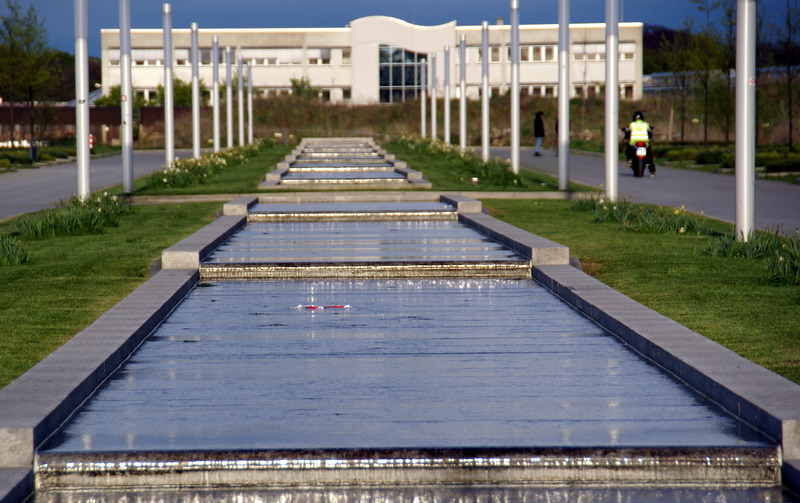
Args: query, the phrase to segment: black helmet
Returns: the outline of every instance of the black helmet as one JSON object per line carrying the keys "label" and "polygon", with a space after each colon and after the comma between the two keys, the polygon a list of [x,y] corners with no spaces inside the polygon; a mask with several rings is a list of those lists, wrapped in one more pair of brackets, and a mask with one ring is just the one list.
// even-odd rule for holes
{"label": "black helmet", "polygon": [[640,120],[644,120],[644,116],[642,112],[641,111],[637,111],[633,113],[633,121]]}

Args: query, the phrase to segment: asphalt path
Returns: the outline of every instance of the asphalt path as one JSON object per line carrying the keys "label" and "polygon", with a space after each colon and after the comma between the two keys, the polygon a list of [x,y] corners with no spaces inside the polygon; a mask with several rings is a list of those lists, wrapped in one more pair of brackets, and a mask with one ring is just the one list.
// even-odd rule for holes
{"label": "asphalt path", "polygon": [[[619,162],[618,192],[620,197],[644,203],[675,207],[685,206],[687,210],[727,222],[736,223],[736,176],[657,166],[656,178],[648,177],[636,178],[623,162]],[[758,229],[773,230],[777,228],[786,233],[800,233],[800,185],[762,179],[757,179],[755,185],[755,225]],[[605,158],[601,155],[571,153],[570,158],[570,181],[600,188],[605,185]],[[554,150],[543,150],[543,157],[534,157],[532,148],[522,148],[520,155],[520,168],[549,174],[558,177],[558,158]],[[490,156],[506,159],[510,158],[510,149],[506,147],[490,148]]]}
{"label": "asphalt path", "polygon": [[[0,222],[17,215],[52,207],[60,201],[77,194],[78,176],[76,161],[33,169],[22,169],[15,172],[0,174]],[[122,158],[120,154],[108,157],[94,158],[90,160],[90,183],[92,192],[122,184]],[[163,150],[134,151],[133,160],[134,178],[142,177],[161,169],[165,161],[165,155]],[[186,157],[191,156],[191,150],[178,150],[175,156]]]}

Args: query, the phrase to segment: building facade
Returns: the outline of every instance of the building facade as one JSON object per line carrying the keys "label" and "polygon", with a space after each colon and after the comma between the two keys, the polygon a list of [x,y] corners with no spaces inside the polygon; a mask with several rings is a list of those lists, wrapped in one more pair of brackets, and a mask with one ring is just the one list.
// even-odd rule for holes
{"label": "building facade", "polygon": [[[457,26],[456,21],[436,26],[417,26],[392,17],[371,16],[355,20],[343,28],[251,29],[199,29],[200,78],[210,90],[213,76],[212,37],[218,36],[220,51],[220,79],[224,84],[226,48],[231,47],[233,72],[235,76],[239,56],[251,67],[254,92],[266,97],[291,92],[291,79],[307,79],[325,101],[359,104],[391,103],[416,98],[420,91],[421,65],[435,61],[436,69],[426,71],[428,84],[436,85],[438,96],[444,96],[445,74],[449,71],[450,97],[458,97],[461,65],[465,66],[467,98],[478,99],[481,87],[481,26]],[[520,25],[520,75],[521,93],[537,96],[558,96],[558,25]],[[572,97],[590,97],[602,94],[605,80],[605,23],[570,24],[570,86]],[[133,29],[131,33],[132,86],[135,92],[150,100],[164,80],[163,30],[157,29]],[[619,91],[621,99],[640,99],[642,95],[642,23],[620,23],[619,28]],[[489,28],[489,81],[492,95],[507,92],[511,81],[510,27],[500,20]],[[101,33],[103,92],[120,83],[119,29],[103,29]],[[191,82],[190,29],[173,29],[173,77]],[[459,47],[462,34],[466,42],[466,59],[460,62]],[[445,59],[449,59],[449,68],[445,69]],[[435,82],[430,81],[431,74],[436,74]],[[443,56],[449,49],[450,57]]]}

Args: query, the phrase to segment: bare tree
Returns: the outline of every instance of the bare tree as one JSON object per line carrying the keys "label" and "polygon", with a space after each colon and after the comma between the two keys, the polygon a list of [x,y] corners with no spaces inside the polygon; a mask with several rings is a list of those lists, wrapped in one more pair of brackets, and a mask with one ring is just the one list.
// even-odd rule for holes
{"label": "bare tree", "polygon": [[[0,17],[0,92],[11,104],[25,102],[30,110],[29,125],[29,139],[31,146],[31,153],[35,158],[36,132],[36,119],[35,106],[38,100],[44,99],[58,80],[58,76],[52,69],[54,58],[54,51],[47,46],[47,32],[32,4],[25,13],[16,0],[6,0],[7,13]],[[16,122],[12,107],[12,142]]]}
{"label": "bare tree", "polygon": [[784,24],[776,27],[777,40],[784,59],[786,93],[788,116],[788,146],[792,148],[794,133],[794,82],[798,74],[797,66],[800,62],[800,2],[796,0],[786,0],[786,12],[784,18]]}
{"label": "bare tree", "polygon": [[721,23],[722,27],[720,68],[724,74],[726,85],[724,106],[722,111],[723,115],[723,124],[725,143],[729,143],[733,111],[733,91],[732,72],[735,67],[736,55],[736,4],[733,2],[726,2],[721,5],[722,11]]}
{"label": "bare tree", "polygon": [[661,49],[665,57],[667,66],[671,76],[672,86],[678,90],[679,98],[679,113],[681,129],[680,137],[681,142],[685,141],[685,128],[687,107],[686,102],[689,95],[692,81],[692,69],[690,63],[692,52],[692,20],[687,18],[682,29],[676,30],[672,39],[662,37]]}
{"label": "bare tree", "polygon": [[691,66],[695,73],[696,81],[701,87],[703,95],[703,141],[708,142],[709,102],[709,90],[713,75],[718,69],[720,65],[720,52],[719,36],[711,20],[711,15],[720,5],[718,1],[704,0],[689,0],[696,5],[699,11],[705,14],[705,24],[702,29],[693,39],[694,50],[692,50]]}

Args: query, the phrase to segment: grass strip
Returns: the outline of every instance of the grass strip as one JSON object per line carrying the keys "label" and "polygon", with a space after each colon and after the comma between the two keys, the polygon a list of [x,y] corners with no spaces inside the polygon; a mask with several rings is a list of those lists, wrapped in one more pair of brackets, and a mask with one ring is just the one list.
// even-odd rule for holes
{"label": "grass strip", "polygon": [[[221,203],[140,206],[120,216],[118,226],[106,228],[99,234],[65,236],[24,241],[28,258],[23,264],[0,266],[0,313],[0,334],[0,387],[7,385],[96,319],[146,280],[152,262],[160,257],[161,251],[212,221],[221,207]],[[0,225],[0,235],[12,233],[15,218]]]}
{"label": "grass strip", "polygon": [[[662,234],[634,231],[618,223],[596,223],[593,213],[578,209],[574,203],[567,201],[485,200],[484,205],[492,215],[516,226],[568,246],[572,255],[580,259],[585,271],[606,284],[652,309],[725,346],[744,357],[800,384],[800,287],[771,282],[765,272],[765,261],[731,257],[710,256],[707,252],[712,236],[704,234]],[[705,226],[723,234],[733,234],[733,226],[705,218]]]}

